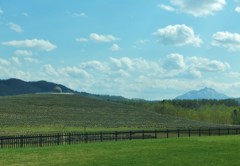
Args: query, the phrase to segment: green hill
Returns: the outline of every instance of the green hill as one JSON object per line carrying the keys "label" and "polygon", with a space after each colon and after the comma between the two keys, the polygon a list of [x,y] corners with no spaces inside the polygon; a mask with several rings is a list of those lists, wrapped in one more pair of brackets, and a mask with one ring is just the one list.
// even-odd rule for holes
{"label": "green hill", "polygon": [[24,95],[0,97],[0,125],[2,130],[9,128],[14,128],[23,129],[27,128],[41,130],[41,128],[53,128],[56,130],[61,130],[65,128],[73,128],[81,130],[85,127],[89,129],[90,128],[162,128],[169,127],[167,128],[180,127],[193,127],[208,126],[211,124],[196,121],[192,121],[181,118],[161,114],[151,111],[147,111],[126,105],[92,98],[79,95],[55,94],[32,94],[30,95]]}
{"label": "green hill", "polygon": [[13,78],[5,80],[0,80],[0,96],[17,95],[23,94],[38,93],[46,93],[53,92],[55,87],[60,87],[62,92],[67,93],[73,93],[74,91],[62,85],[50,82],[44,81],[28,82],[18,79]]}

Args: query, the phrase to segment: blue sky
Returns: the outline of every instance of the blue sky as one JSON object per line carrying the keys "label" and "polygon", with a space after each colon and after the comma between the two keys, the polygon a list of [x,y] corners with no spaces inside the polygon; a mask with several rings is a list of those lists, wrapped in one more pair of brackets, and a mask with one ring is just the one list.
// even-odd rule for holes
{"label": "blue sky", "polygon": [[232,97],[240,97],[240,68],[239,63],[240,57],[240,0],[234,0],[147,0],[65,0],[36,0],[32,1],[26,0],[0,0],[0,79],[17,78],[27,81],[45,80],[63,84],[75,90],[99,94],[121,95],[130,98],[159,99],[171,99],[190,90],[208,87],[213,88]]}

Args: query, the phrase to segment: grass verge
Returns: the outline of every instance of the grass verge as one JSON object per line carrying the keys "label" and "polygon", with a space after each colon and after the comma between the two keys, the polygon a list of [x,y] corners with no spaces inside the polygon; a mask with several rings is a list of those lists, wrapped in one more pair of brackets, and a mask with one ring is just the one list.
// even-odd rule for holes
{"label": "grass verge", "polygon": [[9,149],[0,149],[0,165],[6,166],[16,165],[20,166],[57,165],[82,165],[80,166],[89,165],[89,166],[96,165],[120,165],[118,166],[127,165],[178,165],[205,165],[209,166],[218,165],[224,166],[225,165],[229,166],[240,165],[240,157],[239,159],[240,145],[239,136],[227,136],[215,137],[210,137],[175,138],[167,139],[148,140],[126,141],[98,143],[62,146],[58,146],[42,148]]}

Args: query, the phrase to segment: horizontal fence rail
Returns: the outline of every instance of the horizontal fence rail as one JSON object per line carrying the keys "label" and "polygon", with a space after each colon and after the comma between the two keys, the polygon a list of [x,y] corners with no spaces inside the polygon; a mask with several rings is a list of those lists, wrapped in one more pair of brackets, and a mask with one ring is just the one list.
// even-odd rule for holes
{"label": "horizontal fence rail", "polygon": [[177,129],[155,130],[146,130],[126,131],[122,131],[100,132],[86,132],[82,133],[78,132],[58,133],[29,135],[9,136],[0,136],[0,148],[14,148],[35,147],[41,147],[57,145],[79,144],[84,143],[100,142],[113,141],[127,140],[148,139],[166,138],[175,137],[184,137],[201,136],[232,135],[236,135],[240,134],[240,128],[199,128],[197,129]]}

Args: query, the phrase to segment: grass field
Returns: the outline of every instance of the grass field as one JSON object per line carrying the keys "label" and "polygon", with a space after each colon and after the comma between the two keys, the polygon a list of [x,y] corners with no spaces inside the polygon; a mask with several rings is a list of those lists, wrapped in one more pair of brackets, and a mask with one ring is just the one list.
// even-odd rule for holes
{"label": "grass field", "polygon": [[41,94],[34,94],[30,95],[24,95],[14,96],[0,97],[0,134],[5,134],[8,132],[15,134],[35,131],[39,132],[48,131],[60,131],[69,130],[73,131],[78,130],[82,131],[84,127],[88,130],[107,130],[110,128],[130,129],[145,128],[164,128],[187,127],[213,126],[212,124],[184,119],[167,115],[162,115],[154,112],[141,109],[122,104],[88,97],[79,95],[73,95]]}
{"label": "grass field", "polygon": [[212,137],[203,137],[181,138],[162,139],[154,140],[123,141],[117,142],[111,142],[87,144],[75,145],[60,146],[41,148],[11,149],[6,149],[0,150],[0,166],[10,166],[14,165],[23,166],[58,165],[64,165],[68,166],[81,165],[81,166],[88,165],[90,166],[101,165],[121,166],[126,165],[142,165],[146,166],[159,165],[163,166],[166,165],[191,165],[222,166],[236,166],[240,165],[240,160],[239,156],[240,150],[240,136],[226,136],[216,137]]}

